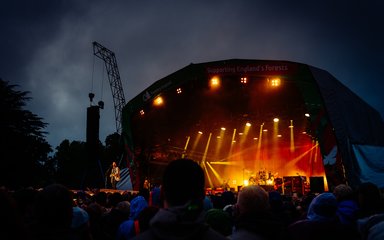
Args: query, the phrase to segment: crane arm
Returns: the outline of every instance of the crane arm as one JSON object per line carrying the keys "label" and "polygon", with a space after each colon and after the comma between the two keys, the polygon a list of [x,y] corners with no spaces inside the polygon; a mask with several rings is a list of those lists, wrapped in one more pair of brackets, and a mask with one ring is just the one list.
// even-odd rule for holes
{"label": "crane arm", "polygon": [[115,111],[115,115],[116,129],[117,133],[121,134],[122,130],[122,111],[125,104],[125,99],[122,85],[118,68],[116,58],[114,52],[113,52],[97,42],[93,42],[93,47],[94,55],[103,60],[107,71],[108,78],[112,93]]}

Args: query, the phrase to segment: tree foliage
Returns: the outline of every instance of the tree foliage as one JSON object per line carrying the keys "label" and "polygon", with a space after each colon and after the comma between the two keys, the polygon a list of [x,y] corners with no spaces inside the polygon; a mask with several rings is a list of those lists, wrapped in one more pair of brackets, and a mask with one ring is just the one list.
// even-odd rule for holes
{"label": "tree foliage", "polygon": [[109,182],[109,173],[110,167],[113,161],[119,164],[123,152],[123,148],[120,141],[120,135],[116,133],[106,136],[105,145],[104,147],[100,141],[97,145],[90,145],[85,142],[64,140],[57,148],[53,158],[57,164],[57,171],[56,180],[61,183],[73,189],[82,189],[90,187],[98,187],[102,188],[107,186]]}
{"label": "tree foliage", "polygon": [[64,140],[56,149],[56,153],[53,157],[57,164],[57,169],[56,180],[70,188],[79,188],[82,183],[84,175],[84,170],[86,166],[87,160],[87,154],[85,142]]}
{"label": "tree foliage", "polygon": [[13,188],[41,184],[50,177],[47,169],[50,160],[48,154],[52,151],[51,147],[47,142],[44,137],[46,133],[43,129],[48,125],[39,116],[25,109],[26,104],[30,99],[28,96],[29,92],[14,90],[18,85],[12,85],[0,79],[0,170],[0,184]]}

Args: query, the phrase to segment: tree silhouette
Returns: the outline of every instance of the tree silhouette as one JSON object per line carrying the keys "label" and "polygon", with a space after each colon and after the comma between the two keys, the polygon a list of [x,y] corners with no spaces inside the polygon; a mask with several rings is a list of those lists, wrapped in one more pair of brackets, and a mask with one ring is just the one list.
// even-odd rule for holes
{"label": "tree silhouette", "polygon": [[[103,187],[109,184],[109,173],[110,167],[113,161],[119,163],[124,150],[120,140],[120,135],[117,133],[106,136],[105,145],[104,147],[100,141],[98,144],[97,149],[95,154],[96,158],[94,159],[89,159],[89,153],[87,150],[87,142],[63,140],[57,148],[53,158],[57,165],[57,169],[56,180],[61,183],[72,189],[85,188],[89,187],[89,181],[94,182],[92,181],[100,182],[100,170],[104,175],[104,179],[99,187]],[[98,162],[92,162],[100,160],[100,166]],[[120,164],[124,167],[124,163]]]}
{"label": "tree silhouette", "polygon": [[79,188],[82,184],[82,183],[87,162],[87,155],[85,142],[77,141],[70,142],[68,139],[62,141],[60,145],[56,148],[56,152],[53,158],[57,164],[57,168],[56,181],[60,183],[65,185],[70,188],[75,189]]}
{"label": "tree silhouette", "polygon": [[43,131],[47,124],[43,122],[41,118],[29,111],[25,109],[26,103],[31,99],[27,96],[30,92],[22,91],[18,91],[13,89],[19,85],[11,85],[0,78],[0,184],[12,188],[16,188],[26,186],[34,186],[38,184],[44,184],[48,175],[46,167],[49,166],[49,159],[48,154],[52,151],[51,147],[43,137],[47,132]]}

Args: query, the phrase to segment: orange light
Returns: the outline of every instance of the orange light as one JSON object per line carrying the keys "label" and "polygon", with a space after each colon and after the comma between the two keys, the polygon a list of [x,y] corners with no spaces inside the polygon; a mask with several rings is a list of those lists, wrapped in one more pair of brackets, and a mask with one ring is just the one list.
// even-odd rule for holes
{"label": "orange light", "polygon": [[210,87],[213,89],[215,89],[219,87],[220,85],[220,81],[219,77],[215,76],[216,77],[212,77],[210,81]]}
{"label": "orange light", "polygon": [[247,127],[250,127],[251,125],[250,121],[249,123],[248,121],[246,124]]}
{"label": "orange light", "polygon": [[160,96],[159,96],[155,98],[153,103],[154,103],[155,106],[160,106],[164,104],[164,101],[162,97]]}
{"label": "orange light", "polygon": [[243,180],[243,182],[244,186],[248,186],[249,184],[249,180]]}
{"label": "orange light", "polygon": [[281,79],[277,77],[276,78],[268,79],[268,80],[270,84],[270,86],[275,87],[277,87],[281,85]]}

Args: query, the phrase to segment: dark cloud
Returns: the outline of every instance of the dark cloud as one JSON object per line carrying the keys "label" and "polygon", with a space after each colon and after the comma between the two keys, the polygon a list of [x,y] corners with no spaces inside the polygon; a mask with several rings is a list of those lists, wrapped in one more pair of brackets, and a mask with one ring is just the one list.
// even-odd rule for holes
{"label": "dark cloud", "polygon": [[92,91],[96,94],[95,101],[104,100],[105,108],[101,113],[100,139],[115,131],[113,100],[102,62],[93,57],[92,42],[97,41],[114,51],[116,55],[127,101],[157,80],[189,64],[233,58],[290,60],[305,63],[327,70],[384,115],[384,103],[382,95],[384,70],[382,62],[384,35],[380,16],[384,6],[380,1],[337,1],[330,1],[296,3],[281,1],[197,1],[40,1],[2,1],[0,9],[1,50],[0,78],[20,85],[22,89],[30,91],[33,98],[28,107],[48,122],[48,140],[55,148],[63,139],[76,140],[85,140],[86,109],[89,105],[88,92]]}

